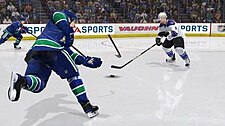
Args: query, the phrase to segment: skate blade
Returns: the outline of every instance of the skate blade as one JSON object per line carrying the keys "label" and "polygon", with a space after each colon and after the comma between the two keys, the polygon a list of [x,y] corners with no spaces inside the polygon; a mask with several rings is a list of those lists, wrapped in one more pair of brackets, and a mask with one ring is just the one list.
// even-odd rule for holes
{"label": "skate blade", "polygon": [[96,116],[100,113],[97,111],[93,112],[88,112],[87,115],[89,118],[97,117]]}
{"label": "skate blade", "polygon": [[16,50],[21,50],[21,48],[13,48]]}
{"label": "skate blade", "polygon": [[14,88],[14,84],[18,78],[18,77],[15,72],[12,72],[11,75],[10,86],[8,92],[8,94],[9,100],[14,101],[16,97],[16,90]]}
{"label": "skate blade", "polygon": [[174,60],[170,61],[166,60],[166,63],[173,63],[177,61]]}

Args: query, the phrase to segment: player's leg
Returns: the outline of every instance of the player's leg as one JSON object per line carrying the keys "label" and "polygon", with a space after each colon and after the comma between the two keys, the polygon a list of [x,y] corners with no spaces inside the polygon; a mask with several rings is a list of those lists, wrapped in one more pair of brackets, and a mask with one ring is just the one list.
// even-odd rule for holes
{"label": "player's leg", "polygon": [[69,52],[64,50],[59,53],[57,58],[58,60],[51,66],[56,73],[63,79],[67,79],[68,82],[73,93],[76,97],[78,101],[81,105],[85,113],[91,118],[96,116],[97,114],[98,116],[98,106],[95,106],[91,105],[91,104],[87,96],[87,95],[84,84],[83,83],[79,75],[79,73],[78,69],[75,64],[74,59],[72,59],[70,51]]}
{"label": "player's leg", "polygon": [[25,78],[21,76],[21,75],[14,72],[12,72],[11,75],[10,88],[9,86],[8,92],[8,96],[9,100],[13,101],[17,101],[19,99],[21,90],[22,88],[26,88],[27,83]]}
{"label": "player's leg", "polygon": [[20,33],[20,35],[14,35],[12,36],[16,38],[16,40],[14,44],[14,48],[17,49],[21,49],[21,47],[19,45],[23,37]]}
{"label": "player's leg", "polygon": [[99,110],[98,106],[95,106],[91,105],[87,96],[87,94],[83,83],[79,76],[76,76],[72,77],[66,80],[69,82],[70,87],[72,91],[76,97],[78,101],[81,105],[84,111],[88,116],[89,117],[91,118],[97,115],[98,115],[98,108]]}
{"label": "player's leg", "polygon": [[10,87],[8,91],[8,95],[10,100],[13,101],[18,101],[20,96],[21,89],[25,89],[32,92],[37,93],[42,91],[46,86],[46,84],[51,73],[51,70],[46,66],[39,61],[33,59],[29,59],[27,63],[28,65],[25,74],[25,76],[20,75],[20,74],[12,72],[11,79]]}
{"label": "player's leg", "polygon": [[175,55],[175,54],[172,49],[171,46],[172,48],[173,44],[172,41],[170,41],[167,39],[166,38],[162,46],[163,49],[168,56],[170,58],[166,59],[166,62],[172,62],[176,60]]}
{"label": "player's leg", "polygon": [[190,66],[190,61],[189,56],[188,56],[186,51],[184,47],[184,39],[181,37],[176,37],[178,38],[174,38],[173,41],[175,50],[185,62],[185,66],[188,67]]}
{"label": "player's leg", "polygon": [[11,36],[8,32],[3,31],[3,33],[0,39],[0,45],[9,39]]}

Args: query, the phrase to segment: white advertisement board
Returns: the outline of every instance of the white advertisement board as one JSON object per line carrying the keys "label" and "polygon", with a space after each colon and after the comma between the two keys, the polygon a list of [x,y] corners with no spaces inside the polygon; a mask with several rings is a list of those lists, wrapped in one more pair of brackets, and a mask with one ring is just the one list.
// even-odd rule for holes
{"label": "white advertisement board", "polygon": [[[148,23],[138,24],[132,23],[134,24],[129,23],[131,24],[77,24],[75,30],[75,35],[79,36],[98,35],[105,35],[109,34],[114,35],[114,34],[119,35],[134,35],[141,34],[145,35],[156,34],[158,33],[158,23]],[[179,26],[186,35],[193,35],[197,36],[206,35],[210,36],[212,35],[217,36],[215,35],[221,36],[225,36],[225,23],[211,23],[213,24],[207,23],[178,23]],[[31,33],[37,36],[44,30],[46,24],[26,24],[24,25],[28,27],[30,33]],[[9,25],[5,24],[0,24],[0,32],[2,35],[2,31]],[[23,34],[24,37],[30,37],[33,35],[27,34]]]}

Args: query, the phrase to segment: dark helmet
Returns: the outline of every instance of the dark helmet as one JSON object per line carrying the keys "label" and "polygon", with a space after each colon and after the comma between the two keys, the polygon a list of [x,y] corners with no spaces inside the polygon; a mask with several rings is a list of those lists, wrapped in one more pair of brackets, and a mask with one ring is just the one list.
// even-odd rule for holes
{"label": "dark helmet", "polygon": [[22,17],[20,19],[20,23],[22,21],[26,21],[26,18]]}
{"label": "dark helmet", "polygon": [[77,18],[73,12],[69,10],[65,9],[61,11],[69,18],[70,22],[75,21],[73,20],[77,20]]}

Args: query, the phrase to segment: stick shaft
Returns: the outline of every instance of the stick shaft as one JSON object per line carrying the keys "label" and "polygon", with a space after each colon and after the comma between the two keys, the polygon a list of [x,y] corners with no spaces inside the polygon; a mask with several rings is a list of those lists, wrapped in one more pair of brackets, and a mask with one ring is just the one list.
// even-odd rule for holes
{"label": "stick shaft", "polygon": [[72,45],[71,47],[74,49],[80,54],[84,57],[86,57],[82,52]]}
{"label": "stick shaft", "polygon": [[132,59],[128,61],[128,62],[121,66],[111,65],[111,68],[120,69],[126,66],[139,57],[145,53],[156,45],[157,44],[153,44],[153,45],[142,52],[138,55]]}
{"label": "stick shaft", "polygon": [[113,45],[116,50],[118,54],[119,55],[115,55],[119,58],[121,57],[121,53],[119,51],[117,47],[110,34],[108,34],[108,36]]}

